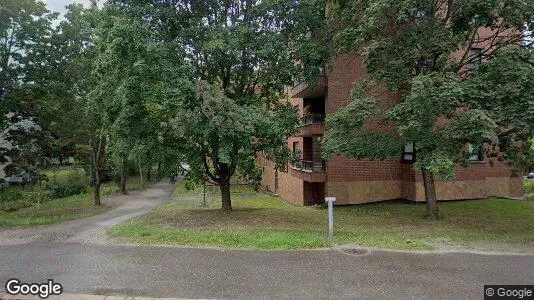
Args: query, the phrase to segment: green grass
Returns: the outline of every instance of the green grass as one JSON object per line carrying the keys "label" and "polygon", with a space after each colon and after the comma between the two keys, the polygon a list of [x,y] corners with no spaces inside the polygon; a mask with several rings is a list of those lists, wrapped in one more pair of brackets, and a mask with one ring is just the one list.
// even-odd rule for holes
{"label": "green grass", "polygon": [[[128,191],[136,191],[141,190],[149,186],[152,182],[147,182],[144,178],[143,181],[143,188],[141,185],[141,181],[139,176],[135,176],[137,177],[131,177],[127,179],[126,186]],[[116,184],[112,182],[108,182],[101,185],[101,195],[105,196],[108,195],[118,195],[120,192],[120,187]]]}
{"label": "green grass", "polygon": [[73,219],[94,215],[108,210],[109,206],[94,206],[91,192],[64,198],[56,199],[41,204],[37,203],[30,207],[13,212],[8,213],[0,211],[0,227],[32,226],[50,224]]}
{"label": "green grass", "polygon": [[534,194],[534,179],[525,179],[524,183],[525,193],[526,194]]}
{"label": "green grass", "polygon": [[421,204],[399,203],[383,203],[354,206],[335,207],[335,241],[330,241],[325,238],[327,234],[327,211],[323,208],[293,206],[276,197],[265,195],[262,197],[233,200],[234,211],[228,214],[219,212],[219,199],[210,200],[207,207],[200,206],[199,201],[180,200],[167,203],[149,213],[113,227],[108,233],[114,237],[122,237],[131,242],[146,244],[168,244],[235,247],[265,249],[295,249],[324,247],[336,244],[356,244],[365,246],[395,249],[426,250],[434,249],[437,243],[468,246],[474,243],[508,243],[534,246],[534,201],[524,201],[500,199],[448,202],[440,203],[441,219],[434,222],[424,219],[425,206]]}
{"label": "green grass", "polygon": [[47,176],[48,182],[53,183],[73,182],[78,183],[88,184],[89,179],[84,169],[79,167],[72,166],[70,167],[53,167],[42,171],[42,175],[43,174]]}
{"label": "green grass", "polygon": [[[12,212],[5,212],[0,210],[0,228],[5,227],[33,226],[49,224],[95,215],[111,209],[107,205],[98,206],[94,205],[93,198],[93,187],[87,186],[87,192],[82,194],[63,198],[55,199],[43,203],[39,203],[38,199],[34,199],[32,206],[28,207]],[[83,169],[78,169],[58,168],[45,171],[51,182],[66,182],[72,180],[83,180],[85,175],[79,176]],[[17,190],[25,196],[35,197],[37,186],[11,186],[5,189],[6,194],[10,190]],[[102,184],[101,189],[101,196],[119,195],[120,191],[119,187],[112,182]],[[127,189],[130,191],[142,189],[139,177],[132,177],[127,179]],[[145,188],[148,182],[144,182]]]}
{"label": "green grass", "polygon": [[[180,182],[176,184],[176,186],[173,192],[173,196],[194,195],[198,195],[202,194],[204,190],[202,186],[196,187],[193,189],[189,190],[186,188],[184,180],[180,180]],[[256,194],[257,192],[249,185],[231,185],[231,194]],[[206,192],[215,195],[220,194],[219,187],[215,186],[206,186]]]}

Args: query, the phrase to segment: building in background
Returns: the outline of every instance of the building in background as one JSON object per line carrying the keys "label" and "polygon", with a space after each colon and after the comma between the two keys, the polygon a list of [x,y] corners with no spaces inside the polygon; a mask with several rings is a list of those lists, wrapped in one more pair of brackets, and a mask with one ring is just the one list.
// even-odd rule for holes
{"label": "building in background", "polygon": [[[324,121],[326,116],[335,112],[346,104],[351,89],[356,82],[364,78],[365,74],[361,57],[355,54],[341,56],[332,61],[323,76],[319,76],[314,84],[297,84],[288,91],[291,103],[299,109],[302,119],[302,125],[298,134],[288,139],[288,145],[293,151],[301,153],[301,167],[288,165],[286,172],[277,172],[273,163],[261,155],[257,157],[263,168],[262,185],[291,203],[301,205],[323,204],[325,196],[336,197],[335,205],[356,204],[396,199],[405,199],[417,202],[425,201],[425,195],[421,173],[412,169],[412,163],[417,155],[412,144],[406,145],[404,152],[388,160],[381,161],[359,160],[339,156],[326,161],[322,160],[321,143],[325,128]],[[439,200],[477,199],[494,196],[499,197],[518,197],[523,195],[523,177],[511,177],[511,169],[500,161],[491,166],[485,159],[482,151],[473,151],[468,168],[457,166],[455,179],[451,181],[440,181],[436,179],[436,192]],[[385,107],[390,106],[399,100],[397,95],[384,91],[381,98]]]}

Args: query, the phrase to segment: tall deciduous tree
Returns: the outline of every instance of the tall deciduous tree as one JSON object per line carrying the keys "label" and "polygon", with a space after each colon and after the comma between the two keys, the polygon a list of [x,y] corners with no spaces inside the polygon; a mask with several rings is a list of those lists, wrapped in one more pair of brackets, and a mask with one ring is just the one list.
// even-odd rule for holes
{"label": "tall deciduous tree", "polygon": [[296,113],[293,107],[280,103],[274,103],[268,106],[263,103],[254,103],[242,104],[226,95],[223,90],[213,86],[202,80],[196,86],[196,97],[179,109],[181,113],[174,123],[174,127],[179,138],[183,142],[178,146],[185,160],[191,167],[191,175],[202,181],[209,181],[220,186],[222,200],[222,211],[231,211],[230,180],[239,167],[248,175],[253,171],[253,158],[257,152],[263,151],[280,165],[284,165],[290,157],[286,142],[287,138],[293,133],[297,123]]}
{"label": "tall deciduous tree", "polygon": [[[96,71],[102,80],[98,87],[109,96],[106,102],[106,121],[109,125],[107,132],[109,139],[110,153],[121,169],[121,191],[126,192],[125,187],[124,160],[129,159],[137,161],[142,182],[146,170],[146,179],[150,181],[150,170],[153,164],[160,162],[161,154],[172,152],[171,148],[177,148],[169,143],[168,124],[177,114],[176,104],[182,101],[180,95],[184,82],[191,92],[190,74],[184,66],[183,59],[170,45],[164,41],[148,20],[143,18],[144,13],[149,14],[153,11],[145,11],[146,7],[126,8],[110,2],[104,8],[99,31],[97,65]],[[171,160],[171,164],[175,165],[175,160]],[[173,95],[171,99],[166,95]]]}
{"label": "tall deciduous tree", "polygon": [[[193,71],[194,78],[201,80],[195,84],[196,98],[182,107],[181,118],[176,127],[184,140],[184,155],[195,176],[211,181],[221,188],[222,211],[231,211],[230,181],[238,167],[248,173],[252,172],[252,159],[257,152],[263,152],[277,163],[278,168],[282,169],[291,158],[286,139],[294,133],[298,122],[297,113],[287,101],[281,100],[286,96],[282,93],[284,86],[291,85],[299,74],[298,53],[302,48],[295,46],[297,40],[304,37],[310,29],[294,21],[293,17],[301,11],[299,2],[291,1],[180,1],[174,2],[181,22],[174,36]],[[316,11],[308,10],[309,15],[316,15]]]}
{"label": "tall deciduous tree", "polygon": [[[428,218],[437,219],[438,213],[434,176],[448,179],[453,178],[456,164],[467,165],[470,154],[467,150],[467,142],[475,149],[485,144],[497,145],[506,137],[515,146],[525,142],[532,129],[532,51],[521,41],[525,41],[525,26],[532,28],[534,21],[534,3],[530,1],[468,0],[440,0],[436,1],[418,0],[350,0],[331,2],[331,18],[338,27],[334,37],[337,53],[357,53],[363,57],[365,68],[376,85],[357,84],[352,92],[347,106],[328,118],[324,148],[326,155],[345,154],[353,157],[382,159],[398,155],[406,142],[413,142],[417,153],[414,167],[423,173]],[[384,86],[400,95],[401,100],[385,110],[374,92]],[[366,126],[374,118],[389,124],[392,131]],[[517,147],[488,147],[494,151],[508,152]],[[519,162],[518,150],[508,156],[510,162]],[[509,78],[496,76],[500,71],[505,71]],[[501,53],[507,48],[516,48],[514,52]],[[532,43],[532,39],[526,39],[526,43]]]}
{"label": "tall deciduous tree", "polygon": [[[21,151],[22,147],[28,150],[35,149],[37,140],[34,132],[28,129],[36,127],[29,121],[35,117],[35,99],[40,87],[35,81],[39,76],[43,76],[47,58],[41,51],[48,43],[53,33],[52,22],[58,15],[46,9],[45,4],[39,1],[31,0],[12,1],[2,0],[0,6],[0,132],[13,148],[8,149],[0,148],[0,162],[6,162],[8,156],[12,159],[12,163],[20,162],[19,167],[24,167],[24,161],[29,157],[24,154],[34,155],[38,153]],[[17,169],[14,163],[9,172],[13,173]]]}
{"label": "tall deciduous tree", "polygon": [[[178,115],[173,123],[175,145],[180,161],[191,166],[190,179],[202,182],[209,181],[219,185],[222,196],[222,211],[231,211],[230,180],[238,168],[252,173],[254,154],[263,151],[282,168],[292,156],[287,146],[287,138],[295,131],[298,121],[296,110],[286,101],[281,101],[285,96],[282,92],[285,85],[291,85],[302,69],[305,62],[312,61],[298,58],[313,56],[317,48],[297,46],[297,41],[306,39],[306,35],[320,18],[309,18],[324,12],[324,6],[317,6],[314,1],[297,2],[293,1],[163,1],[157,2],[116,0],[109,2],[140,12],[145,6],[150,8],[142,18],[150,22],[164,43],[168,43],[178,56],[182,56],[190,71],[190,93],[181,87],[182,100],[166,102],[177,107]],[[168,82],[167,94],[172,92],[173,82]],[[302,22],[295,22],[294,17],[299,13],[302,17]]]}

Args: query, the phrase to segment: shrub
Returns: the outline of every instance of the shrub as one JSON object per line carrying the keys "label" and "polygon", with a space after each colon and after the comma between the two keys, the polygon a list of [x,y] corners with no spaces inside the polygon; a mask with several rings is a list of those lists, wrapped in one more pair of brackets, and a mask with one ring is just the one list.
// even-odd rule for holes
{"label": "shrub", "polygon": [[115,185],[110,185],[112,186],[101,186],[100,193],[100,194],[104,196],[107,195],[118,194],[120,191],[119,187]]}
{"label": "shrub", "polygon": [[31,206],[35,201],[36,197],[36,193],[32,191],[27,190],[23,191],[17,190],[7,190],[0,193],[0,211],[11,212],[16,211],[23,208]]}
{"label": "shrub", "polygon": [[525,193],[526,194],[534,194],[534,179],[526,179],[524,183]]}
{"label": "shrub", "polygon": [[0,202],[0,211],[11,212],[13,212],[19,210],[23,208],[32,206],[32,202],[26,199],[20,199],[11,201],[4,202]]}
{"label": "shrub", "polygon": [[44,196],[51,199],[62,198],[86,192],[86,189],[84,185],[67,182],[63,183],[59,183],[49,184],[44,192]]}
{"label": "shrub", "polygon": [[18,200],[23,198],[23,196],[21,192],[19,191],[13,191],[6,189],[6,190],[1,192],[0,195],[0,203],[10,202],[13,201]]}

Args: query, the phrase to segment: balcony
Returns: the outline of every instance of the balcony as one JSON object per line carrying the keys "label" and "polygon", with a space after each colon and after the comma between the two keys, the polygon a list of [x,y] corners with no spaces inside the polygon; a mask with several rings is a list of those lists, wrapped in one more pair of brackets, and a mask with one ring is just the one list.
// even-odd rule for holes
{"label": "balcony", "polygon": [[324,160],[320,160],[312,161],[301,160],[301,165],[300,170],[306,171],[309,172],[326,172],[326,163]]}
{"label": "balcony", "polygon": [[323,97],[326,95],[327,85],[328,87],[327,76],[322,75],[317,77],[317,78],[314,82],[309,84],[307,83],[300,83],[296,85],[290,89],[289,94],[291,98],[310,98]]}
{"label": "balcony", "polygon": [[326,182],[326,162],[323,160],[318,160],[312,161],[302,160],[299,166],[293,166],[293,172],[292,176],[299,178],[307,182]]}
{"label": "balcony", "polygon": [[325,114],[323,113],[311,113],[302,117],[302,124],[303,126],[313,124],[324,124],[325,118]]}
{"label": "balcony", "polygon": [[299,130],[299,136],[303,136],[324,135],[324,123],[325,115],[321,113],[313,113],[302,117],[302,124]]}

